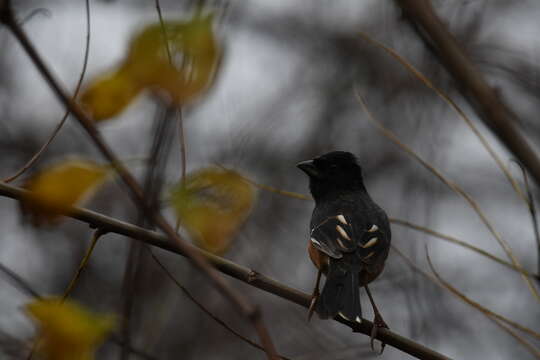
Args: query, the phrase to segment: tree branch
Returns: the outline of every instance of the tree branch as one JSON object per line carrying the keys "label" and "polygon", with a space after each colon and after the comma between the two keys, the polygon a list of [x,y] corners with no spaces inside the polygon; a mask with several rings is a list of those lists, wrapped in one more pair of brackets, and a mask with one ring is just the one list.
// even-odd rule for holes
{"label": "tree branch", "polygon": [[[308,308],[312,297],[308,294],[288,286],[255,271],[190,245],[190,249],[205,257],[213,266],[221,272],[248,284],[301,306]],[[75,208],[68,209],[64,215],[88,224],[93,228],[98,228],[104,231],[123,235],[180,255],[187,256],[185,252],[174,243],[169,242],[167,236],[156,232],[147,230],[87,209]],[[385,329],[378,329],[376,338],[388,344],[419,359],[434,360],[448,360],[449,358],[409,339]],[[27,194],[26,190],[0,182],[0,196],[8,197],[19,201]],[[349,322],[341,318],[335,318],[335,320],[349,327],[354,331],[370,336],[373,323],[363,318],[362,323]]]}
{"label": "tree branch", "polygon": [[528,170],[535,180],[537,185],[540,185],[540,161],[537,155],[516,127],[517,121],[517,116],[502,100],[486,81],[480,71],[476,68],[444,24],[435,12],[429,0],[395,0],[418,31],[422,39],[433,51],[440,61],[454,78],[458,84],[464,97],[476,110],[482,120],[495,134],[499,139],[519,160]]}

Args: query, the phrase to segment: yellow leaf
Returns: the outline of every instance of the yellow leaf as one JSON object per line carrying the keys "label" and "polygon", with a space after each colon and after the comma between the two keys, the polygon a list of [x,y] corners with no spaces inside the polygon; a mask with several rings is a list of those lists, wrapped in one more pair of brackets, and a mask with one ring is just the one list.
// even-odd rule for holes
{"label": "yellow leaf", "polygon": [[213,32],[213,15],[203,15],[198,11],[192,18],[186,21],[164,22],[163,28],[159,22],[148,26],[132,40],[128,53],[118,71],[108,75],[91,83],[81,97],[81,102],[97,120],[107,119],[120,113],[136,96],[143,89],[147,89],[171,102],[176,105],[183,105],[192,101],[201,94],[211,85],[220,61],[221,51]]}
{"label": "yellow leaf", "polygon": [[92,117],[95,121],[101,121],[112,117],[122,112],[140,92],[142,88],[140,84],[133,83],[130,76],[125,70],[121,68],[116,72],[100,77],[87,87],[81,96],[80,101],[84,108],[91,113]]}
{"label": "yellow leaf", "polygon": [[59,298],[48,298],[34,301],[26,305],[25,309],[39,328],[37,352],[48,360],[89,360],[94,359],[94,352],[109,332],[113,330],[115,321],[113,316],[94,314],[79,305],[69,301],[62,303]]}
{"label": "yellow leaf", "polygon": [[173,188],[172,195],[172,204],[183,226],[190,234],[197,245],[206,250],[216,254],[222,254],[229,248],[232,239],[249,214],[255,199],[255,192],[251,185],[244,180],[239,174],[232,170],[214,167],[209,167],[189,175],[185,180],[184,184],[180,183]]}
{"label": "yellow leaf", "polygon": [[21,199],[21,205],[23,212],[30,213],[35,216],[36,223],[57,221],[62,213],[67,212],[69,208],[82,202],[92,194],[107,178],[111,171],[110,166],[100,165],[89,161],[77,160],[68,160],[45,169],[29,178],[24,186],[29,192]]}

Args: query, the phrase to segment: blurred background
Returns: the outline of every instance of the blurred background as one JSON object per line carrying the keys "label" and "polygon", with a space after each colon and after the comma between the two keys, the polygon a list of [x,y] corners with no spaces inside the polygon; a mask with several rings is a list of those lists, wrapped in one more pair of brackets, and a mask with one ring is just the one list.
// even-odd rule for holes
{"label": "blurred background", "polygon": [[[294,164],[332,150],[354,151],[363,167],[367,189],[392,218],[402,219],[456,237],[505,259],[505,254],[470,206],[371,125],[353,93],[355,88],[364,96],[372,113],[410,147],[472,195],[528,271],[537,271],[537,249],[528,209],[475,136],[453,110],[386,53],[358,37],[359,30],[395,49],[454,99],[472,119],[522,185],[523,179],[511,156],[487,130],[457,90],[454,83],[392,1],[272,1],[252,0],[211,2],[206,5],[225,11],[214,26],[225,53],[213,87],[197,102],[183,109],[188,172],[216,163],[233,168],[256,182],[307,195],[307,179]],[[482,73],[518,115],[521,128],[536,149],[540,135],[537,113],[540,109],[538,1],[433,1],[434,7]],[[411,269],[392,251],[384,273],[370,288],[390,329],[453,358],[484,359],[533,358],[526,349],[478,311]],[[133,293],[134,309],[131,323],[134,345],[159,359],[264,359],[265,355],[232,335],[201,311],[163,273],[144,251]],[[311,292],[317,274],[307,255],[308,227],[313,203],[260,190],[253,211],[224,257],[306,292]],[[540,322],[540,308],[518,273],[473,252],[399,225],[393,225],[393,244],[428,273],[425,244],[440,275],[473,300],[527,327],[535,328]],[[7,29],[0,28],[0,177],[12,175],[40,148],[65,112]],[[0,197],[0,262],[22,277],[42,294],[60,294],[66,288],[89,244],[92,229],[70,218],[60,225],[35,228],[23,221],[16,201]],[[333,321],[314,319],[308,324],[306,309],[232,279],[228,282],[261,306],[279,353],[292,359],[352,359],[377,357],[369,348],[369,339]],[[62,83],[73,92],[83,65],[86,30],[85,1],[17,0],[14,8],[20,20],[38,8],[47,8],[24,23],[25,30]],[[122,61],[132,37],[146,25],[158,21],[154,0],[92,0],[89,62],[85,83]],[[122,313],[124,272],[131,240],[109,233],[99,243],[72,297],[78,301],[102,312]],[[108,143],[121,158],[146,157],[151,146],[157,106],[152,96],[142,95],[118,117],[99,125]],[[0,357],[20,359],[35,328],[21,310],[31,298],[0,278]],[[238,315],[203,277],[183,258],[158,250],[154,252],[207,309],[244,335],[256,340],[252,326]],[[75,120],[69,119],[36,168],[40,168],[71,155],[103,160]],[[137,222],[137,212],[121,184],[109,183],[85,206],[127,222]],[[163,193],[180,178],[181,158],[177,137],[174,133]],[[194,5],[190,1],[160,0],[165,21],[185,18]],[[108,342],[99,350],[98,359],[119,358],[119,347]],[[388,346],[380,359],[408,359],[408,355]],[[361,291],[365,318],[372,319],[371,306]],[[142,179],[144,166],[129,165]],[[23,184],[26,174],[14,184]]]}

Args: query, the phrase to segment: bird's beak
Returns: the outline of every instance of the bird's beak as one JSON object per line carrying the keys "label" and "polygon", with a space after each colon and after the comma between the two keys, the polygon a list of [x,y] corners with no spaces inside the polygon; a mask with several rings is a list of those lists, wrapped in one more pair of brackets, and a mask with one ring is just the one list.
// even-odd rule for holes
{"label": "bird's beak", "polygon": [[319,173],[315,165],[313,160],[306,160],[308,161],[303,161],[295,165],[309,176],[312,177],[318,177]]}

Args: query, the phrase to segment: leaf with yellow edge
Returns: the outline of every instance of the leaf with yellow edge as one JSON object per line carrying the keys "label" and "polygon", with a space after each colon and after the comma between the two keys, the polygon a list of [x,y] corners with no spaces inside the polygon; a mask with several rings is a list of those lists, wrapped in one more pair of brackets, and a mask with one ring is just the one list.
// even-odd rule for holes
{"label": "leaf with yellow edge", "polygon": [[89,85],[81,96],[80,100],[84,107],[92,113],[92,118],[97,121],[110,118],[117,115],[123,111],[140,92],[142,88],[141,84],[133,83],[129,74],[122,70],[102,76]]}
{"label": "leaf with yellow edge", "polygon": [[128,53],[118,70],[92,82],[83,93],[81,97],[82,104],[92,115],[95,120],[103,120],[119,114],[136,96],[143,89],[148,89],[154,93],[164,97],[175,105],[184,105],[192,101],[201,94],[211,85],[218,67],[221,55],[221,51],[213,31],[214,14],[204,15],[197,11],[190,20],[184,21],[158,23],[150,25],[132,40]]}
{"label": "leaf with yellow edge", "polygon": [[186,177],[185,181],[178,184],[172,189],[172,205],[183,226],[190,234],[197,245],[206,250],[216,254],[222,254],[227,250],[231,243],[232,238],[246,219],[249,214],[255,200],[255,192],[252,186],[247,182],[236,171],[215,167],[209,167],[191,174]]}
{"label": "leaf with yellow edge", "polygon": [[47,298],[34,301],[25,306],[25,310],[39,327],[37,352],[47,360],[94,360],[94,351],[105,338],[108,333],[112,331],[115,325],[114,316],[96,314],[71,301],[61,302],[61,298]]}
{"label": "leaf with yellow edge", "polygon": [[107,180],[108,175],[112,172],[110,166],[102,165],[86,160],[70,159],[42,170],[27,180],[24,186],[28,191],[21,200],[21,206],[24,213],[29,213],[33,215],[36,224],[47,222],[55,222],[61,218],[61,214],[67,212],[71,207],[79,204],[92,195],[97,188]]}

